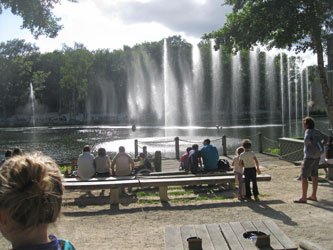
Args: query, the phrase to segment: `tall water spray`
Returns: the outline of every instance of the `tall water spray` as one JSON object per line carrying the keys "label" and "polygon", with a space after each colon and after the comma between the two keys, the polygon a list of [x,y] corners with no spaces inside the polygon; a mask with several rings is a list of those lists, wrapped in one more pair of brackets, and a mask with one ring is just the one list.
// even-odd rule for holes
{"label": "tall water spray", "polygon": [[309,78],[308,67],[306,67],[306,100],[307,112],[307,116],[309,116]]}
{"label": "tall water spray", "polygon": [[212,71],[212,77],[213,87],[211,92],[212,100],[212,109],[211,107],[213,118],[213,122],[217,124],[218,124],[221,119],[221,117],[219,117],[220,106],[221,106],[220,100],[222,99],[221,96],[224,93],[221,93],[222,88],[221,69],[221,57],[220,50],[215,51],[213,40],[209,43],[211,44],[211,49]]}
{"label": "tall water spray", "polygon": [[304,89],[303,84],[304,86],[303,79],[303,72],[304,71],[300,70],[300,83],[301,99],[301,116],[303,119],[304,115]]}
{"label": "tall water spray", "polygon": [[289,126],[289,134],[291,134],[291,112],[292,114],[291,107],[292,107],[291,104],[291,80],[290,69],[291,71],[290,66],[290,59],[291,58],[287,57],[287,73],[288,89],[288,110]]}
{"label": "tall water spray", "polygon": [[295,121],[297,125],[298,117],[298,96],[299,92],[298,88],[299,78],[299,70],[297,62],[297,59],[295,62]]}
{"label": "tall water spray", "polygon": [[250,103],[251,123],[253,124],[257,123],[256,122],[257,113],[259,109],[259,98],[255,98],[258,96],[259,92],[259,70],[258,61],[259,49],[255,49],[254,51],[250,51],[250,78],[251,94]]}
{"label": "tall water spray", "polygon": [[31,104],[32,116],[32,124],[34,128],[35,126],[35,101],[33,86],[31,82],[30,84],[30,100]]}
{"label": "tall water spray", "polygon": [[282,124],[285,124],[284,113],[284,72],[283,65],[284,67],[283,60],[283,56],[281,52],[280,55],[280,79],[281,95],[281,118]]}
{"label": "tall water spray", "polygon": [[[193,83],[192,93],[193,99],[191,100],[196,100],[196,102],[192,103],[192,108],[188,110],[187,111],[191,113],[194,121],[200,120],[199,119],[199,117],[196,117],[197,112],[196,111],[200,110],[199,108],[201,104],[200,100],[202,100],[201,95],[203,91],[203,70],[200,50],[197,44],[192,44],[192,63],[193,63],[192,67]],[[193,125],[195,124],[191,124],[189,125]]]}
{"label": "tall water spray", "polygon": [[178,96],[178,92],[175,79],[173,73],[170,68],[168,57],[168,48],[167,41],[168,40],[164,39],[163,48],[163,72],[164,94],[164,123],[166,127],[179,124],[179,110],[178,103],[179,99]]}
{"label": "tall water spray", "polygon": [[265,69],[266,69],[265,80],[266,84],[267,82],[268,89],[267,87],[267,92],[265,96],[266,100],[266,103],[268,103],[270,112],[269,119],[270,124],[272,124],[274,119],[274,115],[276,111],[277,104],[276,85],[275,76],[276,72],[276,68],[274,62],[274,56],[276,55],[271,55],[270,53],[266,52]]}
{"label": "tall water spray", "polygon": [[233,122],[241,115],[241,108],[243,105],[242,95],[241,86],[241,55],[239,50],[237,54],[232,56],[232,84],[231,95],[230,95],[232,99],[231,102],[232,102],[231,115]]}

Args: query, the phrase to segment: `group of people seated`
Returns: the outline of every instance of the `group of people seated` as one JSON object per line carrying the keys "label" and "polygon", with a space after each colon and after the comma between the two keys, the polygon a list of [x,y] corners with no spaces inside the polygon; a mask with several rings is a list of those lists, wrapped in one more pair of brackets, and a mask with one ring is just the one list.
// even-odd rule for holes
{"label": "group of people seated", "polygon": [[121,146],[119,147],[119,151],[112,160],[109,156],[107,156],[105,148],[98,148],[98,154],[95,158],[91,151],[90,146],[86,145],[83,149],[83,153],[79,157],[77,161],[77,175],[81,178],[90,178],[94,176],[104,177],[112,175],[115,176],[127,176],[132,174],[136,174],[140,171],[145,170],[152,171],[152,166],[150,162],[144,153],[140,153],[139,158],[141,165],[136,165],[132,157],[125,152],[125,147]]}
{"label": "group of people seated", "polygon": [[199,150],[199,144],[194,144],[186,149],[186,153],[181,156],[180,161],[180,165],[179,169],[187,172],[196,173],[200,171],[204,172],[215,171],[218,169],[218,164],[219,156],[218,151],[216,147],[210,144],[210,139],[205,139],[203,142],[203,147]]}
{"label": "group of people seated", "polygon": [[5,158],[0,162],[0,166],[1,166],[8,160],[12,157],[15,156],[19,155],[23,155],[23,150],[21,148],[17,147],[16,146],[13,150],[11,149],[7,149],[5,152]]}

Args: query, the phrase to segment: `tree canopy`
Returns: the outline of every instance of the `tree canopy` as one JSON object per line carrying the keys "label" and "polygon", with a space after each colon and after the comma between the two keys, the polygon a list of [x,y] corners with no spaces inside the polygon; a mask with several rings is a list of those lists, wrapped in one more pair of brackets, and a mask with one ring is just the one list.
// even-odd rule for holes
{"label": "tree canopy", "polygon": [[[31,0],[27,1],[17,0],[0,0],[0,15],[3,11],[3,9],[10,9],[13,14],[16,15],[21,16],[23,20],[21,27],[27,29],[32,33],[35,38],[38,38],[41,34],[52,38],[56,37],[58,33],[63,27],[59,22],[61,19],[55,16],[52,12],[53,9],[56,4],[60,4],[61,0]],[[76,0],[67,0],[72,2],[76,2]]]}
{"label": "tree canopy", "polygon": [[329,92],[324,65],[323,57],[326,46],[326,37],[333,32],[333,0],[287,0],[283,1],[277,0],[225,0],[224,4],[233,6],[233,10],[231,14],[227,15],[227,21],[221,29],[204,35],[203,38],[215,40],[215,48],[218,49],[221,47],[227,51],[231,51],[236,52],[244,48],[248,49],[255,45],[265,45],[269,48],[286,48],[290,49],[295,48],[296,52],[311,50],[317,55],[318,70],[324,98],[329,116],[330,122],[333,126],[333,103],[328,94]]}

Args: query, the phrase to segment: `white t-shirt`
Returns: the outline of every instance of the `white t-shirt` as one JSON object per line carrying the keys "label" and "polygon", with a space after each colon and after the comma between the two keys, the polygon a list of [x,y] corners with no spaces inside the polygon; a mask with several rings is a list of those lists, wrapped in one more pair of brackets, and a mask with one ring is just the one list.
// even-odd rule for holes
{"label": "white t-shirt", "polygon": [[240,162],[240,156],[235,156],[233,159],[233,164],[234,162],[233,167],[234,165],[234,171],[239,173],[243,173],[243,169],[241,165],[240,167],[239,160]]}
{"label": "white t-shirt", "polygon": [[243,162],[244,169],[245,168],[250,168],[255,167],[255,160],[254,162],[255,153],[251,151],[245,151],[247,152],[243,152],[240,156],[240,160],[244,161]]}
{"label": "white t-shirt", "polygon": [[93,163],[94,159],[94,156],[89,152],[83,152],[79,157],[77,162],[78,166],[78,176],[82,178],[89,178],[95,175],[95,168]]}

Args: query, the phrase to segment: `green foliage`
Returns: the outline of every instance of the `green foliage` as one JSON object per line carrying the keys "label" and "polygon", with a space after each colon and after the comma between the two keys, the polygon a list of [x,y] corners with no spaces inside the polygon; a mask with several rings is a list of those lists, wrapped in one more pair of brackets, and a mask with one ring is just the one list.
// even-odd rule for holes
{"label": "green foliage", "polygon": [[[52,12],[55,4],[60,4],[60,0],[31,0],[27,1],[13,0],[0,0],[0,15],[4,9],[10,9],[13,15],[17,15],[22,17],[23,21],[21,28],[26,28],[32,33],[35,38],[38,38],[41,34],[52,38],[56,37],[59,31],[63,26],[59,24],[60,18],[57,18]],[[72,2],[76,2],[76,0],[67,0]]]}
{"label": "green foliage", "polygon": [[273,148],[268,148],[268,152],[271,154],[276,155],[280,155],[280,149],[279,148],[275,148],[271,149]]}
{"label": "green foliage", "polygon": [[203,38],[214,38],[217,46],[222,45],[229,51],[237,51],[243,48],[249,49],[254,45],[259,44],[266,45],[270,48],[275,47],[280,48],[291,47],[296,44],[297,46],[297,51],[304,51],[308,49],[317,50],[317,44],[314,42],[320,42],[325,35],[331,33],[333,28],[333,13],[331,0],[316,0],[312,1],[304,0],[297,1],[291,0],[287,0],[282,3],[278,0],[265,1],[239,0],[226,0],[224,4],[233,6],[233,12],[227,16],[227,21],[222,28],[209,34],[205,34]]}

